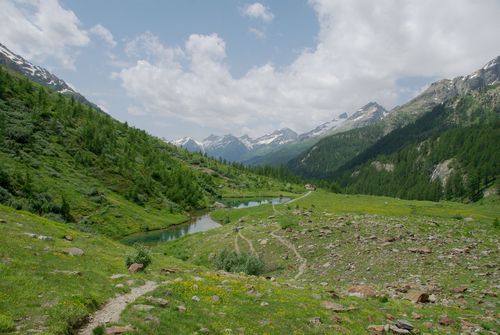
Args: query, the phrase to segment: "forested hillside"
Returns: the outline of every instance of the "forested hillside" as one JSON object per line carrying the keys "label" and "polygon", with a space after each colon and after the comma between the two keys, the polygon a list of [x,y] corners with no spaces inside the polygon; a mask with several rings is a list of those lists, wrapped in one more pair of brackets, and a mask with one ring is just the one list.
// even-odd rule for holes
{"label": "forested hillside", "polygon": [[380,123],[332,135],[321,140],[311,148],[288,162],[287,167],[297,174],[305,177],[320,178],[325,178],[331,175],[338,168],[374,143],[383,136],[383,128]]}
{"label": "forested hillside", "polygon": [[438,106],[413,123],[388,134],[355,158],[345,164],[335,172],[335,178],[348,192],[395,196],[401,198],[434,200],[447,199],[462,200],[466,199],[474,201],[482,197],[485,190],[495,184],[500,171],[499,145],[500,141],[500,84],[478,91],[472,91],[464,96],[451,99],[446,103]]}
{"label": "forested hillside", "polygon": [[230,189],[268,189],[285,190],[285,185],[264,176],[273,175],[272,171],[261,171],[261,176],[177,148],[126,124],[118,122],[105,113],[54,92],[0,66],[0,202],[16,208],[78,224],[80,228],[104,232],[113,236],[123,235],[134,231],[157,228],[184,220],[183,212],[191,209],[207,207]]}

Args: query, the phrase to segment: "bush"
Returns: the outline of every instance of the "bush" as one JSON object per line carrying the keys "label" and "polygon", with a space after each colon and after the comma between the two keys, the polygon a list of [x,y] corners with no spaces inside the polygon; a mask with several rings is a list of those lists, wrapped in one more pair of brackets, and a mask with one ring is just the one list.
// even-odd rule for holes
{"label": "bush", "polygon": [[150,250],[143,245],[139,244],[135,244],[137,245],[134,245],[135,251],[130,253],[126,255],[125,260],[125,261],[127,268],[134,263],[143,264],[144,268],[144,269],[149,265],[151,264],[152,260],[150,252]]}
{"label": "bush", "polygon": [[13,331],[15,328],[14,322],[11,317],[1,314],[0,315],[0,333]]}
{"label": "bush", "polygon": [[223,270],[229,272],[235,272],[237,273],[242,272],[251,275],[257,275],[263,272],[264,264],[259,257],[248,253],[243,252],[238,254],[234,251],[229,251],[225,249],[215,257],[214,263],[217,269]]}
{"label": "bush", "polygon": [[298,219],[297,217],[289,216],[283,216],[278,219],[278,223],[281,227],[282,229],[295,228],[298,226]]}

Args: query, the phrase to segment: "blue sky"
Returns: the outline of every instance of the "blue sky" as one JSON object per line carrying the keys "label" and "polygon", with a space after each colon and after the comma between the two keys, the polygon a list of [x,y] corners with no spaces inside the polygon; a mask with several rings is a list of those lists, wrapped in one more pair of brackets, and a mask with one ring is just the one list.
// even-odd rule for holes
{"label": "blue sky", "polygon": [[500,0],[442,0],[437,3],[432,0],[289,0],[285,1],[203,0],[136,1],[128,0],[3,0],[0,7],[0,42],[35,63],[47,67],[113,116],[168,140],[187,135],[201,139],[212,133],[257,136],[281,127],[289,127],[299,132],[306,131],[344,112],[350,114],[369,101],[378,101],[388,109],[407,101],[434,80],[470,73],[500,53],[497,41],[500,34]]}

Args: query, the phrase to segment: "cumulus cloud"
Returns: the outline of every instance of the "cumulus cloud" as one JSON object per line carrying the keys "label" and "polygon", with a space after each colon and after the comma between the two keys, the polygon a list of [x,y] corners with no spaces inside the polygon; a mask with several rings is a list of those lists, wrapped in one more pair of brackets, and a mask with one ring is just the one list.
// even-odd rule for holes
{"label": "cumulus cloud", "polygon": [[80,22],[73,12],[62,7],[57,0],[1,0],[0,6],[0,39],[6,46],[30,59],[35,59],[39,62],[52,58],[60,62],[64,67],[73,68],[76,52],[74,47],[82,47],[88,44],[90,40],[86,31],[81,28]]}
{"label": "cumulus cloud", "polygon": [[226,62],[225,41],[218,35],[191,35],[182,47],[169,47],[152,34],[148,33],[133,40],[129,49],[131,55],[136,51],[137,62],[116,74],[129,96],[134,98],[141,113],[166,116],[237,134],[249,131],[251,135],[257,135],[285,125],[301,132],[344,112],[352,112],[369,101],[375,100],[387,107],[393,107],[403,90],[398,84],[401,78],[416,77],[451,77],[472,71],[500,53],[496,40],[500,34],[497,14],[500,10],[500,3],[495,0],[472,1],[466,0],[411,0],[403,2],[396,0],[337,0],[311,0],[310,4],[317,13],[320,27],[315,48],[302,51],[290,65],[279,69],[270,64],[254,67],[238,79],[232,75]]}
{"label": "cumulus cloud", "polygon": [[98,24],[94,26],[88,31],[93,34],[94,34],[104,40],[109,46],[114,47],[117,45],[117,44],[111,32],[106,28],[100,24]]}
{"label": "cumulus cloud", "polygon": [[271,12],[269,8],[258,2],[254,2],[256,3],[246,5],[243,9],[243,14],[246,16],[253,18],[260,19],[267,23],[271,22],[274,18],[274,14]]}

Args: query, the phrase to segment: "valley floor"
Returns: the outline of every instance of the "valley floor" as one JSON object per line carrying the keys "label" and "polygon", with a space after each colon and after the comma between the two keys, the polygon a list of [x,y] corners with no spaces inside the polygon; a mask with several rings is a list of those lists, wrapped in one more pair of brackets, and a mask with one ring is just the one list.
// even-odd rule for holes
{"label": "valley floor", "polygon": [[[0,333],[27,334],[73,334],[86,323],[85,319],[112,298],[134,292],[148,284],[152,288],[128,301],[122,316],[107,325],[108,331],[117,326],[127,326],[128,334],[348,334],[384,333],[384,325],[404,334],[404,327],[413,328],[412,334],[497,334],[500,330],[498,319],[498,262],[499,228],[495,221],[500,208],[496,203],[471,205],[407,201],[381,197],[347,196],[318,191],[288,204],[235,210],[218,210],[212,215],[225,223],[223,227],[153,247],[153,264],[143,273],[127,273],[123,257],[132,249],[106,238],[80,232],[64,225],[0,205]],[[265,272],[260,276],[227,273],[213,268],[212,258],[224,249],[258,254],[265,264]]]}

